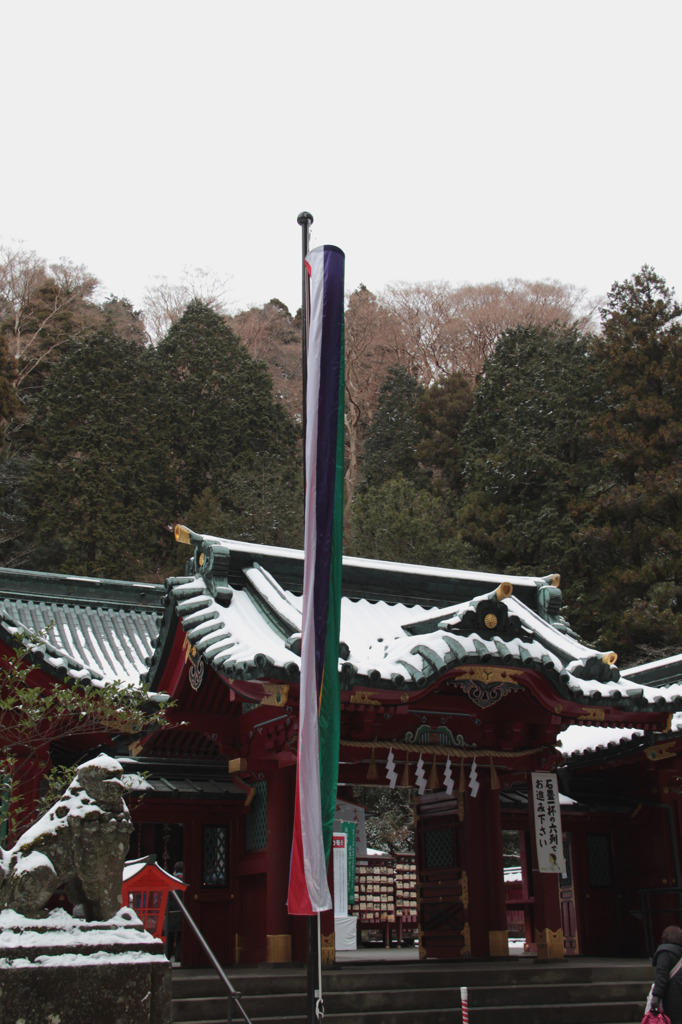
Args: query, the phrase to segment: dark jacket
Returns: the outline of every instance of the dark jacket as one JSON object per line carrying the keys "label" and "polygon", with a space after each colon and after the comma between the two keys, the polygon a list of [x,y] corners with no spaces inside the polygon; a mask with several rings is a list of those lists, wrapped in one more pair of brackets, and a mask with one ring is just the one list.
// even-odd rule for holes
{"label": "dark jacket", "polygon": [[670,1018],[672,1024],[682,1024],[682,967],[671,979],[669,976],[671,971],[682,957],[682,946],[676,944],[664,943],[657,948],[652,958],[652,962],[656,971],[653,994],[661,999],[665,1012]]}

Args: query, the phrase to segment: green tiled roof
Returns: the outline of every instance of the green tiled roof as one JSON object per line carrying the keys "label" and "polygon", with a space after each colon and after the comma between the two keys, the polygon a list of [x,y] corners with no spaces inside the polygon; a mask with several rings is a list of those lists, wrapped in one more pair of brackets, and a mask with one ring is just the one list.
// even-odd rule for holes
{"label": "green tiled roof", "polygon": [[[345,558],[339,662],[343,690],[359,686],[401,691],[423,689],[448,670],[469,664],[495,664],[536,670],[550,680],[559,696],[571,702],[647,711],[682,709],[682,683],[661,690],[620,675],[610,652],[600,652],[582,644],[559,615],[560,593],[553,577],[518,577],[395,564]],[[235,680],[297,679],[300,669],[302,553],[235,542],[185,531],[196,548],[185,575],[165,582],[186,634],[200,655],[220,673]]]}
{"label": "green tiled roof", "polygon": [[[0,573],[0,635],[10,643],[16,643],[23,635],[34,659],[52,673],[95,682],[113,680],[136,686],[146,671],[158,637],[164,602],[164,590],[162,586],[2,569]],[[30,640],[38,634],[39,640]]]}

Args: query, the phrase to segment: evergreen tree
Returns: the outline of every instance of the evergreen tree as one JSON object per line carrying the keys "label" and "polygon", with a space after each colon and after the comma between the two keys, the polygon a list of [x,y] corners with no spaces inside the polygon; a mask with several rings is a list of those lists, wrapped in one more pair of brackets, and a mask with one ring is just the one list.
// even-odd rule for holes
{"label": "evergreen tree", "polygon": [[417,446],[417,456],[421,466],[430,473],[432,488],[452,500],[458,494],[461,484],[462,462],[463,457],[461,435],[472,406],[473,392],[467,379],[462,373],[456,372],[432,384],[421,397],[417,405],[417,416],[423,427],[423,438]]}
{"label": "evergreen tree", "polygon": [[602,448],[602,485],[591,503],[592,526],[585,532],[593,564],[601,569],[600,607],[606,642],[625,654],[649,656],[667,646],[682,644],[682,503],[680,488],[682,471],[682,307],[664,281],[647,265],[637,275],[612,287],[602,311],[603,335],[597,347],[598,370],[604,397],[591,429]]}
{"label": "evergreen tree", "polygon": [[105,330],[71,344],[46,382],[36,404],[34,427],[37,437],[25,491],[29,512],[29,528],[37,543],[30,562],[34,568],[101,576],[127,576],[140,579],[152,577],[159,563],[166,519],[159,498],[164,470],[164,448],[155,431],[153,352]]}
{"label": "evergreen tree", "polygon": [[348,545],[349,553],[358,556],[406,563],[451,566],[464,563],[465,552],[453,527],[452,518],[443,499],[399,474],[378,486],[358,491],[353,503]]}
{"label": "evergreen tree", "polygon": [[370,425],[364,451],[362,466],[363,488],[376,487],[386,483],[400,473],[406,478],[421,484],[426,479],[419,467],[417,455],[418,448],[424,436],[424,428],[417,413],[419,401],[425,390],[408,370],[396,365],[389,370],[379,390],[378,404]]}
{"label": "evergreen tree", "polygon": [[[298,504],[303,500],[299,473],[298,430],[284,407],[274,399],[271,378],[264,364],[252,358],[220,315],[196,299],[155,350],[160,408],[160,433],[166,440],[170,461],[170,472],[163,499],[169,521],[188,518],[195,501],[208,490],[215,509],[222,508],[222,523],[232,523],[236,532],[232,535],[271,540],[277,532],[272,523],[289,521],[292,492]],[[245,493],[260,488],[260,495],[252,501],[250,513],[246,508]],[[205,530],[203,522],[190,523],[196,530]],[[263,498],[263,480],[269,481]],[[260,523],[249,518],[260,514]]]}
{"label": "evergreen tree", "polygon": [[541,574],[560,570],[579,618],[585,565],[577,509],[586,492],[600,481],[599,441],[590,435],[589,425],[603,389],[590,352],[590,340],[571,329],[520,327],[505,334],[484,367],[463,436],[465,492],[457,519],[464,537],[475,548],[480,568]]}

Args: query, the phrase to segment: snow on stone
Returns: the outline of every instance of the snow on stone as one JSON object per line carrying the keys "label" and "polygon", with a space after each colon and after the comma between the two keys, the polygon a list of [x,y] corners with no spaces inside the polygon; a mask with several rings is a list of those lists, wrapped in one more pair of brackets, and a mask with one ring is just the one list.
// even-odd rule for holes
{"label": "snow on stone", "polygon": [[15,874],[28,874],[41,868],[46,867],[51,871],[52,865],[48,857],[37,851],[33,851],[19,860],[14,869]]}
{"label": "snow on stone", "polygon": [[[12,910],[0,910],[0,949],[11,954],[12,949],[29,954],[24,956],[8,956],[0,958],[0,968],[67,967],[100,964],[114,964],[166,962],[159,941],[144,928],[138,916],[129,908],[123,908],[107,922],[95,921],[89,922],[72,916],[60,908],[51,911],[45,918],[38,919],[28,918]],[[49,947],[50,953],[38,952]],[[35,955],[31,956],[30,950],[35,950]]]}
{"label": "snow on stone", "polygon": [[[42,836],[53,832],[59,828],[67,827],[69,819],[73,817],[85,817],[92,814],[93,804],[91,799],[82,789],[77,776],[58,801],[36,822],[25,831],[14,846],[5,853],[8,860],[12,853],[30,846]],[[122,769],[119,762],[104,752],[80,766],[94,765],[113,773],[120,773]],[[20,860],[30,860],[34,855],[30,854]]]}
{"label": "snow on stone", "polygon": [[98,947],[105,942],[109,945],[129,945],[131,941],[131,930],[134,931],[135,944],[153,946],[157,941],[144,927],[138,916],[129,908],[123,908],[107,922],[97,921],[88,922],[80,918],[74,918],[62,908],[52,910],[44,919],[29,918],[13,910],[7,909],[0,911],[0,948],[18,948],[41,947],[47,944],[53,947],[63,946]]}
{"label": "snow on stone", "polygon": [[0,957],[0,968],[20,968],[85,967],[105,964],[110,965],[137,965],[149,963],[168,963],[167,959],[163,953],[155,953],[132,950],[128,952],[114,953],[102,950],[96,950],[88,954],[74,953],[60,954],[56,955],[44,954],[39,955],[33,960],[19,957],[10,959]]}

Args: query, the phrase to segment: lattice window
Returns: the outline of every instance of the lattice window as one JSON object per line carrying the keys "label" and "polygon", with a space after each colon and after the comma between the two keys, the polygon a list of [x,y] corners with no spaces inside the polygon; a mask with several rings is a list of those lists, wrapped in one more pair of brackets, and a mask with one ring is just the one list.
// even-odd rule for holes
{"label": "lattice window", "polygon": [[129,901],[135,911],[140,918],[145,928],[154,934],[158,928],[163,902],[163,898],[164,894],[160,891],[154,890],[147,890],[145,891],[134,891],[130,893]]}
{"label": "lattice window", "polygon": [[454,857],[452,831],[449,827],[443,829],[426,831],[424,837],[426,869],[449,867],[454,867]]}
{"label": "lattice window", "polygon": [[209,887],[226,887],[229,882],[228,864],[229,850],[229,832],[226,826],[203,825],[202,859],[202,885]]}
{"label": "lattice window", "polygon": [[614,886],[614,873],[610,834],[587,834],[587,852],[589,880],[591,888],[608,888]]}
{"label": "lattice window", "polygon": [[267,781],[261,780],[255,784],[256,794],[251,802],[246,820],[245,841],[247,851],[251,852],[265,849],[267,844]]}

